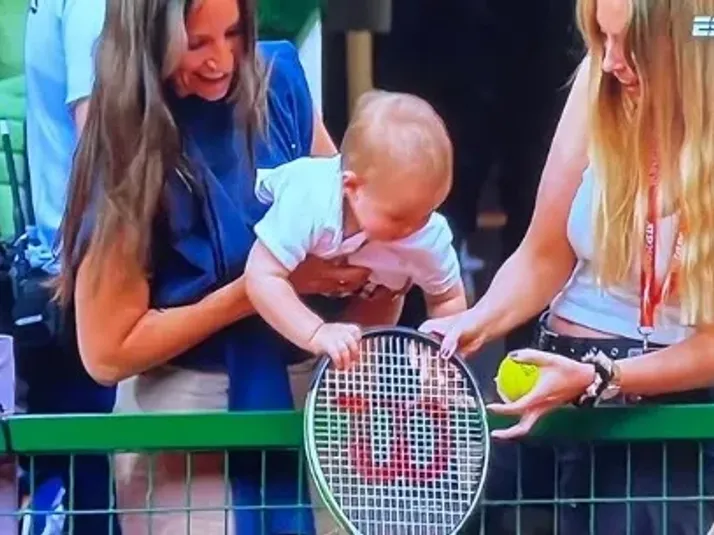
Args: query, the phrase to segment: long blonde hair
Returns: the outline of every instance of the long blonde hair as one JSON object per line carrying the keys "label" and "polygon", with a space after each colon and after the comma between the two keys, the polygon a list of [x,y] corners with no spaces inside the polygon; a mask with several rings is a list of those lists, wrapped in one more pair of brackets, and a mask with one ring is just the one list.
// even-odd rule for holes
{"label": "long blonde hair", "polygon": [[643,244],[650,170],[655,157],[659,166],[660,188],[660,208],[664,213],[677,209],[682,223],[686,226],[677,288],[683,323],[693,325],[714,324],[714,38],[692,38],[693,19],[696,15],[714,15],[714,0],[629,0],[631,15],[624,50],[639,78],[639,94],[634,101],[614,77],[603,72],[604,40],[596,19],[596,0],[578,0],[578,22],[591,54],[590,103],[590,160],[597,178],[594,264],[600,284],[608,288],[632,277],[632,267],[639,264]]}

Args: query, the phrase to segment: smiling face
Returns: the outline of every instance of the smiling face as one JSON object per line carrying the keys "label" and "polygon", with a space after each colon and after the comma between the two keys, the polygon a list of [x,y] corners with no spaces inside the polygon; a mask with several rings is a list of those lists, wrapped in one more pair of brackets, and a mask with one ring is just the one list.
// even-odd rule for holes
{"label": "smiling face", "polygon": [[237,66],[243,53],[242,22],[237,0],[198,0],[193,3],[186,17],[187,49],[183,54],[177,68],[171,75],[171,80],[179,96],[195,95],[209,101],[220,100],[228,94],[236,73]]}

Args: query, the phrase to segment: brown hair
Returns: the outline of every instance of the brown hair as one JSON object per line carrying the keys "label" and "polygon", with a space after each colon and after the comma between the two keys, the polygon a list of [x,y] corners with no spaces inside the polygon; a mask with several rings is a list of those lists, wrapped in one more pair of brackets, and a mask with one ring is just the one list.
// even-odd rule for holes
{"label": "brown hair", "polygon": [[[148,271],[153,223],[158,212],[167,174],[175,170],[190,179],[191,173],[184,159],[180,133],[166,100],[166,78],[175,69],[186,46],[185,16],[199,0],[108,0],[106,20],[98,46],[95,64],[96,78],[89,104],[87,120],[75,154],[65,211],[60,230],[62,271],[56,282],[56,297],[64,306],[70,302],[74,288],[77,262],[90,246],[101,261],[120,238],[125,253],[136,258],[141,266]],[[243,51],[238,68],[239,76],[228,97],[235,105],[235,120],[247,132],[249,153],[253,153],[253,134],[262,130],[265,111],[265,70],[256,53],[256,23],[255,0],[237,0],[241,18]],[[80,230],[91,206],[94,218],[88,242],[80,238]]]}

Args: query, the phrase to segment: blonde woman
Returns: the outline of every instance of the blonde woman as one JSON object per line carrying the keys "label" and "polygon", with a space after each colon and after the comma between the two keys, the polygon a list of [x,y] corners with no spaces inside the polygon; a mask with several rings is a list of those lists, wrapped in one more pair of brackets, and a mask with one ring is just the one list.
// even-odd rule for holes
{"label": "blonde woman", "polygon": [[[521,246],[500,270],[486,295],[469,311],[447,319],[427,322],[422,329],[444,334],[444,349],[474,350],[487,341],[501,336],[546,309],[535,348],[517,351],[517,359],[542,366],[541,380],[531,393],[515,403],[493,404],[493,412],[521,416],[518,424],[494,434],[503,439],[525,435],[542,415],[569,402],[680,403],[711,402],[709,388],[714,382],[714,39],[692,37],[694,16],[714,14],[714,0],[578,0],[578,18],[589,52],[577,77],[559,125],[544,172],[532,224]],[[707,503],[700,518],[697,501],[670,501],[664,508],[661,496],[694,496],[713,491],[711,447],[704,445],[704,466],[700,467],[696,443],[668,444],[665,473],[660,444],[638,444],[629,453],[622,447],[599,447],[591,467],[589,448],[564,445],[558,449],[558,498],[588,498],[593,471],[596,497],[610,497],[610,503],[595,506],[595,533],[650,535],[669,527],[669,533],[704,533],[712,517]],[[558,534],[591,533],[589,504],[562,506]],[[623,502],[628,493],[640,497],[628,512]],[[698,484],[698,469],[703,469],[703,489]]]}

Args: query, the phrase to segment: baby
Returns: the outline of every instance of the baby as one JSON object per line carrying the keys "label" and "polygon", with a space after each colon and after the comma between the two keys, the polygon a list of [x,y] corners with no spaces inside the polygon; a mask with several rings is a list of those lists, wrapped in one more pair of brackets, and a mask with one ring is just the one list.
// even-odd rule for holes
{"label": "baby", "polygon": [[261,202],[271,205],[263,219],[255,227],[257,240],[249,256],[246,269],[247,292],[257,312],[275,329],[294,344],[312,353],[329,355],[338,367],[345,367],[358,353],[360,327],[346,323],[327,323],[303,304],[289,282],[288,275],[309,254],[328,259],[346,259],[350,265],[363,266],[371,270],[370,280],[360,296],[366,300],[375,288],[386,287],[397,295],[406,292],[413,283],[421,287],[425,294],[429,317],[439,317],[465,310],[466,302],[457,255],[452,245],[453,236],[445,218],[435,211],[446,198],[452,183],[452,146],[444,124],[432,107],[419,97],[373,90],[360,99],[341,146],[341,155],[330,158],[303,158],[258,174],[256,194]]}

